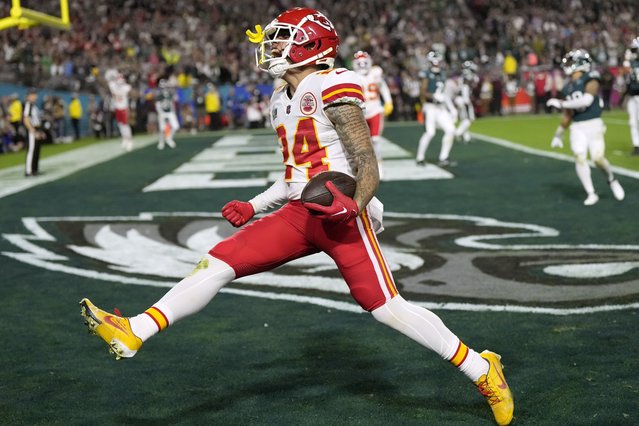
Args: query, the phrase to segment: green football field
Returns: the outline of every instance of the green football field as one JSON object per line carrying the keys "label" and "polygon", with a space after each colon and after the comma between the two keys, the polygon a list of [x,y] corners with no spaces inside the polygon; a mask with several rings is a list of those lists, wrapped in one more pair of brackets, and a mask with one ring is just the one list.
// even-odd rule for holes
{"label": "green football field", "polygon": [[[101,340],[86,333],[77,304],[85,296],[101,307],[133,315],[145,310],[186,274],[213,244],[233,232],[218,213],[229,199],[248,199],[264,189],[281,165],[272,131],[182,135],[175,150],[157,150],[151,137],[142,137],[133,153],[121,153],[117,141],[93,143],[46,156],[41,165],[44,174],[25,185],[20,165],[0,168],[0,266],[1,274],[0,383],[0,424],[16,425],[83,424],[428,425],[494,424],[488,405],[463,375],[433,353],[375,321],[354,304],[331,261],[319,255],[229,285],[199,314],[185,319],[147,342],[135,359],[115,362]],[[473,141],[452,147],[456,168],[416,167],[413,156],[423,127],[415,123],[387,123],[383,180],[377,194],[385,206],[385,231],[378,236],[403,297],[433,310],[468,345],[479,351],[488,348],[501,354],[515,401],[515,425],[639,424],[639,225],[639,158],[633,156],[624,112],[606,114],[608,155],[627,194],[624,202],[615,201],[602,175],[593,168],[593,181],[602,199],[588,208],[567,148],[551,152],[549,145],[560,116],[482,118],[473,125]],[[434,163],[439,148],[439,134],[426,154]]]}

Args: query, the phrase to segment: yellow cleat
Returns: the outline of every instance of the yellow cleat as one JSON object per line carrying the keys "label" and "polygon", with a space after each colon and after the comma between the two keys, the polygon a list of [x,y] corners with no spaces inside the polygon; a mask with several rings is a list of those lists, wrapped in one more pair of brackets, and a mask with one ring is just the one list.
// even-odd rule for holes
{"label": "yellow cleat", "polygon": [[508,425],[512,421],[514,408],[514,403],[512,394],[503,374],[501,361],[501,355],[485,350],[479,355],[489,362],[489,369],[486,375],[481,376],[479,380],[475,383],[480,393],[486,397],[487,401],[490,405],[496,421],[500,425]]}
{"label": "yellow cleat", "polygon": [[80,301],[81,313],[90,332],[99,336],[107,343],[110,348],[110,352],[115,356],[116,360],[133,357],[142,345],[142,340],[135,335],[132,330],[128,319],[115,315],[109,313],[98,308],[86,298]]}

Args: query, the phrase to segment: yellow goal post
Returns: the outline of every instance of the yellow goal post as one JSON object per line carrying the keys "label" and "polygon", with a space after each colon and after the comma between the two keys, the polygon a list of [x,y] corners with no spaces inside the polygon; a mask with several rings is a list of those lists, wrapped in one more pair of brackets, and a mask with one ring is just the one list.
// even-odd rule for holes
{"label": "yellow goal post", "polygon": [[10,12],[10,17],[0,18],[0,31],[12,27],[17,27],[20,29],[26,29],[36,25],[44,25],[64,30],[70,30],[71,28],[69,13],[68,0],[60,0],[60,17],[51,15],[31,9],[22,7],[20,0],[12,0],[12,6]]}

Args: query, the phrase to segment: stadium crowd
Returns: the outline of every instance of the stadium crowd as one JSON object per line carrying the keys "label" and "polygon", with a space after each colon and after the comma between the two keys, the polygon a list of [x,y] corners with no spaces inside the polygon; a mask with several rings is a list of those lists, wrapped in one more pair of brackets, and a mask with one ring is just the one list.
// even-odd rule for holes
{"label": "stadium crowd", "polygon": [[[639,13],[635,0],[542,0],[532,3],[522,0],[467,0],[418,2],[406,0],[372,0],[350,1],[309,0],[301,2],[282,0],[243,0],[239,2],[223,2],[215,0],[180,0],[173,2],[158,2],[151,0],[116,0],[97,4],[91,0],[71,0],[70,5],[72,31],[62,31],[43,26],[22,30],[13,28],[0,32],[0,81],[43,88],[93,93],[103,100],[98,106],[106,110],[105,89],[99,78],[107,68],[117,68],[134,88],[131,94],[134,105],[133,117],[139,121],[133,129],[146,130],[146,104],[161,78],[171,79],[181,90],[179,116],[190,115],[193,128],[205,126],[197,117],[205,117],[204,97],[214,84],[222,96],[223,126],[247,126],[246,106],[268,95],[271,83],[268,75],[255,70],[253,46],[246,41],[245,30],[289,7],[306,6],[328,11],[343,39],[337,65],[350,67],[354,51],[366,50],[383,69],[396,106],[391,119],[414,119],[419,93],[418,72],[426,66],[426,55],[431,48],[443,52],[449,70],[457,70],[464,61],[473,60],[480,65],[479,73],[482,80],[474,92],[479,114],[501,114],[502,94],[520,87],[531,95],[534,111],[540,111],[541,100],[554,95],[561,85],[559,62],[567,51],[577,46],[588,50],[599,68],[609,77],[610,87],[624,84],[614,78],[629,41],[636,36]],[[39,5],[36,9],[54,15],[59,14],[59,2],[52,1],[48,6]],[[2,16],[9,16],[10,6],[6,1],[0,8]]]}

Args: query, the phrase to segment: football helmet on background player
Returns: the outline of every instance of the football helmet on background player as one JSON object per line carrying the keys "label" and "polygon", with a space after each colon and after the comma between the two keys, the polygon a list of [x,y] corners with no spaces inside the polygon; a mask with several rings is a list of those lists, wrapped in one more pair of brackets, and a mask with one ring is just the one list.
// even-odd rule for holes
{"label": "football helmet on background player", "polygon": [[443,57],[442,54],[436,51],[430,51],[427,55],[426,59],[428,60],[430,70],[435,73],[439,73],[441,70],[442,65],[443,61]]}
{"label": "football helmet on background player", "polygon": [[591,70],[592,64],[592,59],[587,51],[581,49],[577,49],[571,51],[566,54],[562,60],[562,67],[566,75],[571,75],[577,71],[587,72]]}
{"label": "football helmet on background player", "polygon": [[[312,64],[322,65],[332,69],[338,50],[340,41],[333,24],[321,13],[316,10],[308,8],[293,8],[282,13],[265,27],[262,32],[261,27],[256,26],[256,33],[246,31],[250,41],[259,45],[256,49],[256,63],[259,69],[268,72],[272,77],[277,78],[283,76],[289,69]],[[285,43],[278,56],[272,56],[273,45],[277,43]]]}
{"label": "football helmet on background player", "polygon": [[476,64],[472,61],[465,61],[462,65],[462,74],[464,78],[471,81],[476,74],[478,70],[478,68]]}
{"label": "football helmet on background player", "polygon": [[107,82],[114,81],[120,76],[120,73],[115,69],[107,69],[105,72],[104,77]]}
{"label": "football helmet on background player", "polygon": [[360,74],[364,74],[364,75],[368,73],[372,67],[372,60],[370,56],[367,52],[361,51],[357,51],[354,55],[353,68],[356,72]]}
{"label": "football helmet on background player", "polygon": [[637,59],[639,56],[639,37],[637,37],[632,40],[630,44],[629,49],[632,55],[634,56],[633,59]]}

